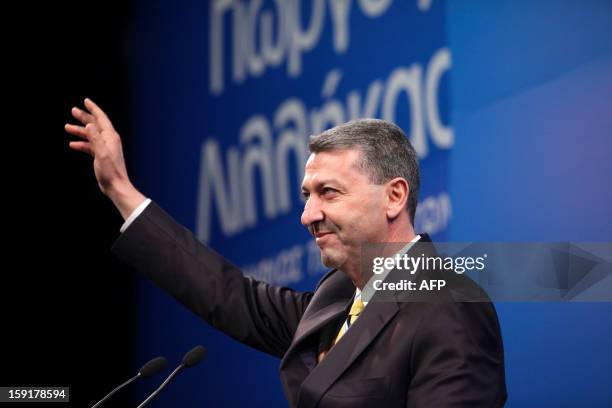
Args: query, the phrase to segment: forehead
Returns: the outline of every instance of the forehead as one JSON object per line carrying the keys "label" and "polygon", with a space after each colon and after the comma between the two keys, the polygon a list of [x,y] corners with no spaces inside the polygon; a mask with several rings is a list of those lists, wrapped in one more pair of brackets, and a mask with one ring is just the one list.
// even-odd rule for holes
{"label": "forehead", "polygon": [[303,185],[316,182],[323,182],[332,179],[344,183],[349,183],[361,181],[367,181],[367,177],[360,168],[359,164],[361,157],[361,151],[354,149],[348,150],[338,150],[312,153],[308,159],[305,166],[305,173]]}

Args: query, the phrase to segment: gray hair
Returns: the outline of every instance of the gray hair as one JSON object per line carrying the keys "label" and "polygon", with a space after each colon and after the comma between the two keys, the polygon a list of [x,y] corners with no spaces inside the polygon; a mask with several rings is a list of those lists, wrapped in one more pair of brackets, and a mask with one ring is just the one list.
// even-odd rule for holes
{"label": "gray hair", "polygon": [[409,196],[407,204],[407,208],[412,224],[414,221],[420,184],[420,174],[418,160],[415,150],[402,130],[393,123],[378,119],[360,119],[345,123],[310,137],[309,146],[309,152],[314,153],[337,150],[356,149],[362,151],[362,160],[358,165],[369,177],[371,182],[375,184],[383,184],[396,177],[403,177],[409,185]]}

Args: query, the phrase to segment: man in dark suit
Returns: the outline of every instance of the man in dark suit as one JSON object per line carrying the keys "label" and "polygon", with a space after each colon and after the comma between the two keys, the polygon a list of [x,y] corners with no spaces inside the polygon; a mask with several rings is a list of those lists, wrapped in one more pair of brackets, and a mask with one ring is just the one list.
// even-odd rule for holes
{"label": "man in dark suit", "polygon": [[[413,148],[397,126],[380,120],[358,120],[336,127],[311,138],[302,189],[306,200],[302,221],[316,240],[324,264],[333,269],[319,281],[313,292],[297,292],[285,287],[278,287],[246,277],[232,264],[198,241],[192,234],[134,188],[127,177],[119,136],[104,112],[91,101],[85,100],[86,111],[74,108],[72,114],[82,125],[66,125],[66,131],[84,139],[70,144],[73,149],[88,153],[94,157],[94,168],[100,188],[115,204],[126,221],[112,250],[116,255],[145,274],[158,285],[213,326],[249,346],[281,358],[280,373],[286,395],[292,407],[502,407],[506,399],[502,340],[495,310],[490,302],[456,302],[452,290],[437,291],[433,297],[407,299],[397,291],[383,299],[366,291],[374,278],[371,269],[362,267],[364,245],[371,243],[403,243],[398,253],[419,256],[429,239],[426,235],[416,235],[412,228],[419,187],[418,162]],[[473,290],[475,284],[459,285]]]}

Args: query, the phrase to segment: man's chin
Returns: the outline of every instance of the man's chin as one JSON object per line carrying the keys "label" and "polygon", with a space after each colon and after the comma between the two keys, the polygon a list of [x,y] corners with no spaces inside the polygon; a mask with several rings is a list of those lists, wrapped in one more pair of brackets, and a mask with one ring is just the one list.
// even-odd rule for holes
{"label": "man's chin", "polygon": [[341,267],[346,261],[345,257],[339,254],[335,254],[328,249],[321,249],[321,260],[323,265],[328,268],[336,269]]}

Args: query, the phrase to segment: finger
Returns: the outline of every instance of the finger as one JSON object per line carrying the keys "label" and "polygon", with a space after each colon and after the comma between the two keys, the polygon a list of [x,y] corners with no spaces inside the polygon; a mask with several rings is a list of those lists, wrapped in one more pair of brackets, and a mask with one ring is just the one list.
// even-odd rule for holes
{"label": "finger", "polygon": [[75,136],[77,136],[86,139],[88,137],[86,132],[85,127],[72,124],[65,124],[65,131]]}
{"label": "finger", "polygon": [[98,138],[100,134],[100,130],[99,129],[95,123],[89,123],[84,127],[87,136],[86,136],[88,140],[92,142],[97,138]]}
{"label": "finger", "polygon": [[92,115],[97,119],[99,124],[101,125],[102,129],[112,129],[112,124],[110,120],[104,111],[96,104],[89,98],[85,98],[84,102],[85,106]]}
{"label": "finger", "polygon": [[69,147],[74,150],[86,153],[93,157],[94,157],[93,149],[92,148],[90,143],[89,142],[79,141],[74,141],[69,143]]}
{"label": "finger", "polygon": [[92,115],[76,107],[73,107],[71,111],[72,116],[83,124],[87,125],[85,124],[91,123],[95,121],[95,117]]}

